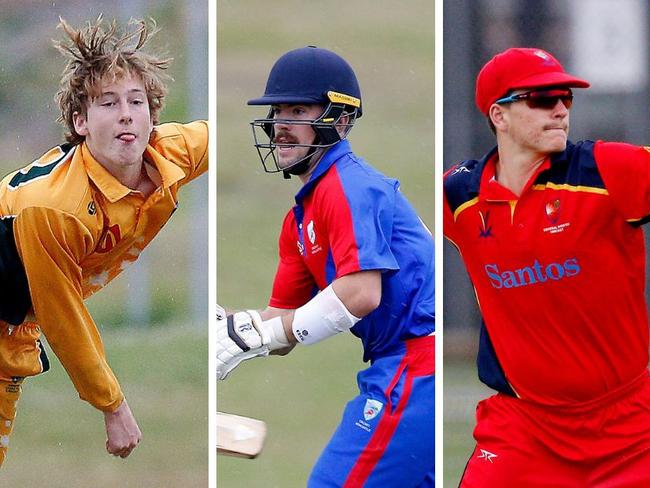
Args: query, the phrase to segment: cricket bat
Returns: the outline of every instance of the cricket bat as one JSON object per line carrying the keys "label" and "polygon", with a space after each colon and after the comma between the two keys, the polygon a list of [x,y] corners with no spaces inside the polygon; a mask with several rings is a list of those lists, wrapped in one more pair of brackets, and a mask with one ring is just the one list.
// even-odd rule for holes
{"label": "cricket bat", "polygon": [[255,419],[221,412],[217,412],[217,454],[249,458],[254,458],[258,456],[262,449],[267,430],[265,422]]}

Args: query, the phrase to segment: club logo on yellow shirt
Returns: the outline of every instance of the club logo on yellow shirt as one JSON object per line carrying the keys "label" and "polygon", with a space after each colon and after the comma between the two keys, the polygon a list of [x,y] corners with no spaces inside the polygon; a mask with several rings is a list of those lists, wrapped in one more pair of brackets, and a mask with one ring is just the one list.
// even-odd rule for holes
{"label": "club logo on yellow shirt", "polygon": [[119,226],[116,224],[107,228],[104,234],[101,238],[99,244],[96,249],[96,252],[101,253],[105,253],[109,252],[118,244],[121,239],[121,234]]}

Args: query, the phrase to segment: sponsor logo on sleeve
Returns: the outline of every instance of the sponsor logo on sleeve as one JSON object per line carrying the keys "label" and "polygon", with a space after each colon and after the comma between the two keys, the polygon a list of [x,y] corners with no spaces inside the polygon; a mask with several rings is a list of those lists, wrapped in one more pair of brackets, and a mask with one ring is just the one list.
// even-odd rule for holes
{"label": "sponsor logo on sleeve", "polygon": [[464,172],[468,173],[470,172],[468,168],[464,166],[458,166],[456,169],[455,168],[451,174],[452,175],[454,175],[460,173],[464,173]]}

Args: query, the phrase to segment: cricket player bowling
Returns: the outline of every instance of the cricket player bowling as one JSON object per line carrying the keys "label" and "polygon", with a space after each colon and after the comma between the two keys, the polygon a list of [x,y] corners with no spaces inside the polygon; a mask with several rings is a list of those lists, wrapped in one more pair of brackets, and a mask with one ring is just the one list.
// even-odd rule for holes
{"label": "cricket player bowling", "polygon": [[101,18],[78,29],[61,20],[60,26],[66,38],[55,44],[67,61],[56,99],[67,131],[66,143],[56,146],[33,163],[6,176],[0,184],[0,334],[0,465],[6,454],[24,378],[48,371],[49,361],[40,337],[44,334],[82,399],[103,413],[106,430],[106,449],[110,454],[124,458],[130,455],[143,436],[105,355],[101,336],[83,300],[101,289],[135,261],[177,208],[179,188],[208,170],[208,128],[206,122],[157,124],[167,91],[165,71],[170,60],[145,53],[153,26],[143,21],[135,22],[132,29],[120,29],[115,22],[104,22]]}

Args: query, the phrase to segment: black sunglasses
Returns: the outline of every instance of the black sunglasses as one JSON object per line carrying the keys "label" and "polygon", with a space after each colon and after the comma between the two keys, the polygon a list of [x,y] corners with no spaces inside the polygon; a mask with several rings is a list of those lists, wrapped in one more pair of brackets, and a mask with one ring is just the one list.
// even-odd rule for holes
{"label": "black sunglasses", "polygon": [[543,89],[512,95],[497,100],[493,103],[500,104],[505,104],[515,102],[521,100],[525,100],[528,107],[534,109],[538,108],[545,109],[553,109],[557,104],[558,100],[561,100],[566,108],[571,109],[573,98],[572,90],[567,88],[565,89]]}

